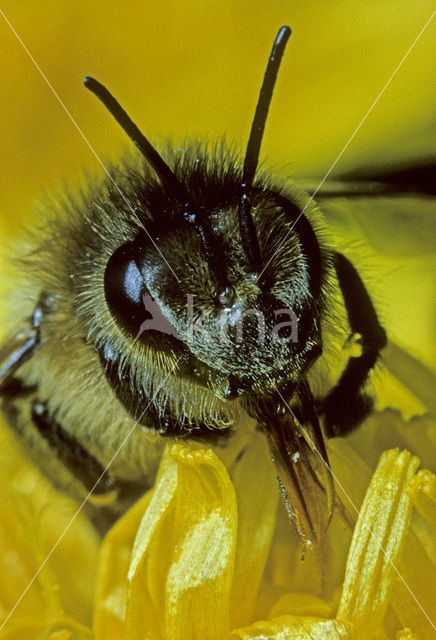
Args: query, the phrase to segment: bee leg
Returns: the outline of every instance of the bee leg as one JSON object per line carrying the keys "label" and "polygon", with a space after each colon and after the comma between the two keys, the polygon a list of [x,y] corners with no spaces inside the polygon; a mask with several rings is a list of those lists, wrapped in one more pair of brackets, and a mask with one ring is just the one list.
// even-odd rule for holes
{"label": "bee leg", "polygon": [[361,335],[362,354],[358,357],[351,357],[337,384],[322,402],[320,408],[321,413],[325,413],[325,424],[326,434],[330,437],[344,434],[358,425],[368,414],[372,410],[373,400],[362,391],[369,373],[377,362],[381,350],[386,344],[387,340],[385,331],[380,324],[372,301],[357,271],[350,261],[340,253],[335,253],[335,267],[339,284],[343,297],[351,330]]}
{"label": "bee leg", "polygon": [[[42,292],[37,305],[34,310],[31,316],[24,321],[18,329],[16,333],[10,337],[0,349],[0,392],[4,391],[8,386],[12,380],[16,380],[15,375],[19,368],[28,360],[33,356],[35,349],[39,344],[40,340],[40,328],[41,322],[44,317],[52,308],[55,302],[55,298]],[[3,395],[8,395],[5,391]]]}
{"label": "bee leg", "polygon": [[85,510],[87,515],[101,536],[104,536],[120,515],[130,507],[144,492],[146,488],[142,482],[123,480],[115,480],[93,455],[59,424],[59,423],[48,411],[45,403],[34,400],[31,406],[31,413],[32,421],[39,433],[49,445],[59,460],[80,483],[85,490],[83,494]]}
{"label": "bee leg", "polygon": [[5,398],[8,400],[12,400],[18,398],[23,398],[35,392],[37,388],[36,385],[25,385],[20,377],[10,375],[4,383],[0,387],[0,398]]}
{"label": "bee leg", "polygon": [[3,389],[13,377],[17,370],[33,355],[35,348],[39,343],[40,337],[39,325],[41,314],[41,309],[37,307],[31,318],[25,321],[18,331],[4,344],[0,350],[0,389]]}
{"label": "bee leg", "polygon": [[87,497],[93,504],[107,503],[108,496],[110,501],[115,497],[116,489],[114,481],[101,464],[80,444],[76,438],[67,432],[49,412],[45,403],[35,400],[31,404],[31,415],[32,421],[39,433],[49,445],[54,452],[56,456],[91,495]]}

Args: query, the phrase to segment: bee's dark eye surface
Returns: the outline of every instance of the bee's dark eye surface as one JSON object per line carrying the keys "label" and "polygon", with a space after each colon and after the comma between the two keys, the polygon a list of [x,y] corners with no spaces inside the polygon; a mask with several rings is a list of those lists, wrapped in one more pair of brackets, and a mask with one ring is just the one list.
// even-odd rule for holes
{"label": "bee's dark eye surface", "polygon": [[109,308],[112,314],[122,326],[136,334],[142,322],[148,315],[143,303],[143,295],[145,291],[143,279],[138,266],[138,257],[142,248],[136,241],[125,244],[117,249],[111,257],[106,267],[104,279],[105,296]]}

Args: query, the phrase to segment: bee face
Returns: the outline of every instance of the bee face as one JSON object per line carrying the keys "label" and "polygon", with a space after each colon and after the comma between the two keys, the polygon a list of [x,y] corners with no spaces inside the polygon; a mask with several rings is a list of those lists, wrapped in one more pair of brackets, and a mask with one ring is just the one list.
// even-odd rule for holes
{"label": "bee face", "polygon": [[[257,189],[253,194],[253,215],[262,261],[267,267],[261,277],[253,269],[243,248],[238,219],[238,200],[240,196],[240,171],[229,159],[229,153],[222,148],[213,159],[198,152],[185,155],[179,165],[179,178],[189,185],[188,196],[192,212],[202,212],[207,220],[207,240],[215,250],[214,261],[208,261],[201,236],[180,205],[164,198],[164,194],[151,205],[143,203],[136,211],[139,221],[143,210],[151,213],[151,219],[143,218],[144,229],[138,231],[134,239],[117,248],[108,260],[104,274],[105,299],[111,315],[130,340],[135,339],[158,350],[165,346],[181,356],[191,371],[198,371],[197,382],[203,385],[205,366],[208,370],[208,379],[217,381],[210,388],[221,397],[228,398],[245,393],[265,393],[271,385],[298,379],[312,350],[318,345],[319,303],[315,281],[320,281],[321,252],[311,227],[309,239],[301,238],[292,226],[302,209],[279,192]],[[308,250],[314,258],[313,245],[318,249],[318,257],[310,265]],[[222,165],[227,166],[218,182],[216,172]],[[279,248],[277,238],[286,238]]]}

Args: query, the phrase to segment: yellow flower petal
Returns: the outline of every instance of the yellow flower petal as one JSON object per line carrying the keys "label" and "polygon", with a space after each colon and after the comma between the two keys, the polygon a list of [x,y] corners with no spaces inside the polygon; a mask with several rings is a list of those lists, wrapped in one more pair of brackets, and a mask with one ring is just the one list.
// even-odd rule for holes
{"label": "yellow flower petal", "polygon": [[[93,595],[95,584],[95,574],[92,564],[98,553],[99,539],[93,527],[82,513],[77,514],[77,504],[54,489],[33,465],[25,459],[8,430],[4,431],[0,423],[0,576],[0,605],[1,623],[5,620],[13,608],[17,605],[1,632],[0,636],[31,640],[52,624],[71,627],[89,635],[87,625],[91,624]],[[54,548],[60,538],[61,542]]]}
{"label": "yellow flower petal", "polygon": [[152,493],[148,492],[114,525],[105,538],[101,546],[99,557],[99,570],[94,611],[94,627],[96,639],[113,640],[123,637],[125,629],[125,621],[127,598],[127,576],[135,537],[143,515],[148,506]]}
{"label": "yellow flower petal", "polygon": [[276,511],[279,494],[277,481],[267,448],[264,433],[254,432],[249,445],[238,462],[232,477],[238,504],[238,532],[231,602],[231,628],[250,623],[253,613],[276,524]]}
{"label": "yellow flower petal", "polygon": [[5,640],[93,640],[93,635],[90,630],[74,622],[65,621],[53,623],[48,626],[46,620],[32,619],[27,619],[19,623],[14,623],[11,628],[1,634],[1,638]]}
{"label": "yellow flower petal", "polygon": [[396,635],[396,640],[419,640],[418,636],[409,629],[407,628],[405,629],[399,630]]}
{"label": "yellow flower petal", "polygon": [[393,591],[391,600],[392,606],[404,627],[411,628],[418,638],[431,639],[436,636],[434,625],[436,621],[436,556],[435,552],[436,538],[436,514],[435,495],[436,477],[428,471],[424,470],[419,472],[409,483],[409,494],[416,509],[412,517],[410,529],[408,533],[402,561],[399,570],[404,581],[397,580]]}
{"label": "yellow flower petal", "polygon": [[333,612],[330,604],[320,598],[309,593],[301,593],[295,592],[283,594],[279,599],[270,612],[269,618],[275,618],[286,614],[292,611],[295,616],[305,616],[327,618],[331,617]]}
{"label": "yellow flower petal", "polygon": [[383,454],[369,486],[354,533],[348,559],[342,597],[337,616],[352,621],[369,637],[381,624],[388,605],[396,573],[395,568],[399,566],[408,528],[412,506],[408,491],[408,484],[419,464],[419,460],[406,451],[391,450]]}
{"label": "yellow flower petal", "polygon": [[249,627],[242,629],[235,630],[231,636],[232,640],[334,640],[353,640],[356,636],[352,624],[344,620],[325,620],[307,617],[301,618],[288,615],[272,620],[257,622]]}
{"label": "yellow flower petal", "polygon": [[[417,511],[426,522],[431,529],[436,529],[436,475],[427,470],[422,470],[417,474],[409,484],[409,493]],[[428,540],[434,543],[429,551],[432,555],[433,561],[436,564],[435,540]]]}
{"label": "yellow flower petal", "polygon": [[169,448],[163,458],[157,483],[140,525],[134,545],[128,576],[129,584],[126,617],[126,633],[129,640],[146,638],[152,640],[164,639],[197,638],[218,640],[228,635],[230,599],[236,538],[237,516],[234,490],[224,466],[210,450],[197,450],[177,444]]}

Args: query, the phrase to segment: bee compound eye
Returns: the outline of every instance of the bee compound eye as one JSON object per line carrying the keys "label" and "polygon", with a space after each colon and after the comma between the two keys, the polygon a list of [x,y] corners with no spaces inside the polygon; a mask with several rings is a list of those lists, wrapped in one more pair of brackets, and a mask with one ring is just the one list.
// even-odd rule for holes
{"label": "bee compound eye", "polygon": [[111,313],[118,323],[132,332],[136,335],[143,320],[148,316],[143,303],[143,297],[145,290],[143,278],[137,264],[140,250],[137,243],[131,242],[118,248],[112,255],[107,264],[104,276],[104,286],[106,301]]}

